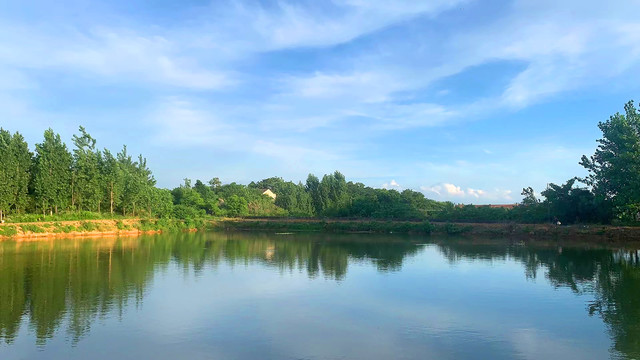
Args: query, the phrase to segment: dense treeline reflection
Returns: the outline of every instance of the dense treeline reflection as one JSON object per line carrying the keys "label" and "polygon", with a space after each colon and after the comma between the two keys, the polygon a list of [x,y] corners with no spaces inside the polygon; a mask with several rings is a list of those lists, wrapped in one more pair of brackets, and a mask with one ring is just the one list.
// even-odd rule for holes
{"label": "dense treeline reflection", "polygon": [[520,246],[506,247],[500,244],[490,245],[479,245],[466,242],[457,242],[439,246],[441,251],[452,263],[462,259],[489,260],[511,259],[522,262],[527,278],[537,278],[542,271],[546,279],[555,287],[567,287],[579,294],[589,293],[595,295],[595,300],[587,306],[588,314],[600,316],[608,326],[613,342],[613,350],[630,358],[640,358],[640,252],[636,250],[618,250],[557,247],[535,248]]}
{"label": "dense treeline reflection", "polygon": [[257,234],[229,235],[210,233],[150,237],[139,239],[65,240],[46,242],[0,242],[0,338],[10,343],[17,334],[23,315],[27,317],[30,325],[40,343],[53,336],[55,332],[63,323],[74,342],[90,329],[91,322],[111,311],[122,312],[131,302],[140,303],[146,287],[153,278],[154,271],[166,266],[172,261],[198,274],[207,266],[215,266],[222,261],[232,265],[258,262],[284,270],[306,271],[310,277],[323,276],[338,280],[342,279],[346,274],[349,261],[370,261],[381,271],[399,269],[405,256],[418,252],[418,248],[410,242],[381,238],[375,241],[347,241],[343,238],[334,236],[328,241],[326,236],[291,241],[285,236],[275,238]]}
{"label": "dense treeline reflection", "polygon": [[[320,276],[338,280],[346,278],[349,263],[357,262],[374,265],[379,271],[395,271],[401,269],[404,259],[417,253],[422,249],[413,238],[363,235],[318,235],[293,237],[282,235],[199,233],[198,234],[164,235],[137,239],[59,240],[48,242],[0,242],[0,338],[10,344],[16,337],[21,324],[27,324],[40,343],[44,343],[59,329],[65,329],[74,342],[88,332],[92,323],[112,312],[120,315],[129,308],[140,304],[155,272],[175,263],[188,272],[196,275],[220,265],[241,266],[254,262],[283,271],[300,271],[312,278]],[[609,327],[615,351],[630,357],[640,357],[640,261],[637,251],[619,251],[573,247],[548,247],[508,246],[502,243],[480,245],[476,242],[447,240],[434,246],[452,263],[460,261],[520,261],[523,266],[523,275],[529,278],[545,277],[552,286],[569,288],[579,294],[592,293],[595,300],[585,307],[589,314],[600,316]]]}

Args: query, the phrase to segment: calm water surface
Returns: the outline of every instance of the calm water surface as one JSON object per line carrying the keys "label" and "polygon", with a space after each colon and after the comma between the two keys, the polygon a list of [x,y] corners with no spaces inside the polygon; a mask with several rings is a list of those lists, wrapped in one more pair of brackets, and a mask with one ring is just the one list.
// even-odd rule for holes
{"label": "calm water surface", "polygon": [[575,246],[509,244],[502,242],[392,236],[352,235],[300,235],[202,233],[152,236],[135,239],[61,240],[41,242],[0,242],[0,359],[489,359],[640,359],[640,264],[636,250],[608,250]]}

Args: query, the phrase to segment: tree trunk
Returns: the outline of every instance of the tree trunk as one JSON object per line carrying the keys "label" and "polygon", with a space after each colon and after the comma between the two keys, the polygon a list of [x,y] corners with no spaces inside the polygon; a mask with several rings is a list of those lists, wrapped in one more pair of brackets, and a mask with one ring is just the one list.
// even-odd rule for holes
{"label": "tree trunk", "polygon": [[4,222],[3,221],[3,212],[0,208],[0,223]]}
{"label": "tree trunk", "polygon": [[71,186],[71,203],[72,209],[75,205],[75,201],[74,180],[72,175]]}
{"label": "tree trunk", "polygon": [[113,190],[113,184],[111,185],[110,196],[110,212],[112,216],[113,214],[113,195],[114,197]]}

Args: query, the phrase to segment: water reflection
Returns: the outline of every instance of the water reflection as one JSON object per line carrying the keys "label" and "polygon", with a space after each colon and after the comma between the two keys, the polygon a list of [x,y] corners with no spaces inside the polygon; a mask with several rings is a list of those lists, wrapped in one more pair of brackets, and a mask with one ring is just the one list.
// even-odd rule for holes
{"label": "water reflection", "polygon": [[599,315],[608,326],[613,342],[614,352],[633,358],[640,358],[640,252],[636,250],[614,250],[598,248],[550,246],[544,247],[506,246],[497,243],[480,245],[465,241],[459,241],[439,245],[442,252],[452,263],[465,259],[469,259],[494,261],[500,259],[516,260],[522,263],[526,277],[535,279],[541,272],[553,287],[567,287],[577,294],[589,293],[595,295],[595,301],[588,305],[587,312],[591,315]]}
{"label": "water reflection", "polygon": [[[299,271],[311,278],[323,277],[340,282],[347,277],[350,263],[369,264],[381,272],[400,271],[407,259],[424,250],[416,238],[362,235],[358,236],[315,235],[305,236],[279,236],[259,234],[241,234],[201,233],[166,236],[154,236],[137,239],[59,240],[48,242],[0,242],[0,338],[9,345],[15,340],[21,326],[29,326],[39,344],[45,344],[60,328],[64,328],[72,342],[77,342],[88,333],[95,320],[115,314],[121,316],[127,308],[140,305],[156,273],[174,263],[180,265],[185,273],[199,275],[223,264],[231,266],[258,264],[284,272]],[[569,288],[577,294],[593,294],[594,299],[585,310],[588,314],[600,317],[609,327],[614,352],[630,358],[640,358],[640,264],[638,251],[598,249],[575,247],[507,245],[503,242],[483,243],[445,239],[433,245],[452,265],[461,262],[489,262],[514,261],[522,264],[523,276],[532,279],[544,277],[551,286]]]}

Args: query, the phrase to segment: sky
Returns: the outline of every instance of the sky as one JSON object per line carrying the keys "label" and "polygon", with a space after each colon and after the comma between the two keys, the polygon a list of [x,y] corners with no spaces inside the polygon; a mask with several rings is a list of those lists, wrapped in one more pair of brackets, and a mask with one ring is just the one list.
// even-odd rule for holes
{"label": "sky", "polygon": [[245,183],[273,176],[304,182],[309,172],[320,176],[339,169],[348,179],[374,187],[417,190],[434,199],[477,204],[518,202],[523,187],[532,186],[539,194],[549,182],[562,183],[572,177],[587,175],[579,164],[580,156],[593,154],[600,134],[597,123],[622,110],[628,100],[638,100],[640,60],[640,1],[544,0],[458,0],[206,1],[196,0],[174,1],[0,1],[0,127],[22,133],[32,147],[51,126],[68,143],[81,124],[98,141],[97,146],[117,152],[125,143],[130,153],[145,155],[160,187],[174,188],[185,178]]}

